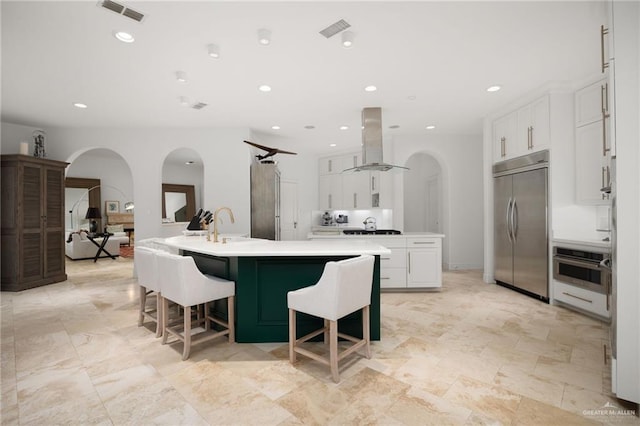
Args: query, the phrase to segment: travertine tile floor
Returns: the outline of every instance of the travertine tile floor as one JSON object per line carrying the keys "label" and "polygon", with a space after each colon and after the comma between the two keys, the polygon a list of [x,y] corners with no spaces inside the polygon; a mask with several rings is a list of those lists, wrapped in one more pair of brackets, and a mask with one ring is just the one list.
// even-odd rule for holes
{"label": "travertine tile floor", "polygon": [[[484,284],[478,271],[445,273],[443,291],[436,293],[383,293],[382,298],[382,341],[374,343],[372,360],[356,355],[341,364],[341,384],[333,384],[327,368],[309,360],[289,365],[286,344],[229,344],[222,339],[194,347],[190,360],[181,362],[181,344],[162,346],[148,327],[137,327],[137,283],[132,277],[132,259],[68,262],[69,281],[18,293],[2,293],[1,365],[2,393],[2,425],[102,424],[235,425],[343,424],[426,425],[516,424],[531,425],[640,424],[639,419],[616,410],[635,409],[611,397],[609,369],[603,363],[603,346],[608,340],[608,325],[558,307],[550,306],[497,286]],[[614,414],[598,415],[593,411],[613,405]]]}

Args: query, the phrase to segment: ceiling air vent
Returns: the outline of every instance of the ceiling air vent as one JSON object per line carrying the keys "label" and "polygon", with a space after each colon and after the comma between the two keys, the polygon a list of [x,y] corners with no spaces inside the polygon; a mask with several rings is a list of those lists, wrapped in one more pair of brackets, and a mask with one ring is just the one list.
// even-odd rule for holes
{"label": "ceiling air vent", "polygon": [[121,4],[111,0],[103,0],[98,3],[98,6],[102,7],[109,10],[136,21],[141,22],[144,18],[144,14],[129,8]]}
{"label": "ceiling air vent", "polygon": [[351,25],[344,20],[342,19],[324,29],[320,31],[320,34],[326,37],[327,38],[329,38],[342,31],[350,27],[350,26]]}
{"label": "ceiling air vent", "polygon": [[192,108],[198,110],[202,109],[208,105],[208,104],[202,102],[198,102],[193,105],[192,104]]}

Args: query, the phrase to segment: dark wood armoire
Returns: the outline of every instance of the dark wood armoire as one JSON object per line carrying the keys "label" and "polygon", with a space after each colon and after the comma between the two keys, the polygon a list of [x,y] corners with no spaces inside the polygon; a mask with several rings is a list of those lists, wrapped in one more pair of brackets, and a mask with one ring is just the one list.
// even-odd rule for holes
{"label": "dark wood armoire", "polygon": [[65,263],[65,218],[64,214],[65,192],[65,169],[69,163],[22,155],[1,155],[1,162],[1,287],[3,291],[18,291],[66,280]]}

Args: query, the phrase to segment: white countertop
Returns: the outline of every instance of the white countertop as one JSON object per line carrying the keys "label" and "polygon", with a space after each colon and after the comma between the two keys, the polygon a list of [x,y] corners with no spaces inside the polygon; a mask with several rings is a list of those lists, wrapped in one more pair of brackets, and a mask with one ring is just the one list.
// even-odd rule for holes
{"label": "white countertop", "polygon": [[376,255],[391,254],[390,250],[373,242],[360,240],[346,241],[277,241],[236,237],[228,238],[226,245],[221,242],[214,243],[201,236],[177,236],[165,239],[165,244],[178,249],[216,256],[227,257],[281,256],[346,256],[366,254]]}
{"label": "white countertop", "polygon": [[413,238],[417,237],[430,238],[445,238],[444,234],[425,232],[408,232],[401,234],[391,235],[379,234],[381,235],[369,234],[344,234],[335,229],[334,232],[326,231],[328,232],[314,232],[308,233],[307,238],[316,240],[323,239],[347,239],[352,240],[360,238],[372,239],[381,238],[405,238],[409,237]]}
{"label": "white countertop", "polygon": [[553,238],[552,242],[554,246],[561,246],[565,245],[568,248],[582,248],[582,246],[611,250],[611,241],[603,241],[600,239],[594,239],[575,237],[568,236],[564,237]]}

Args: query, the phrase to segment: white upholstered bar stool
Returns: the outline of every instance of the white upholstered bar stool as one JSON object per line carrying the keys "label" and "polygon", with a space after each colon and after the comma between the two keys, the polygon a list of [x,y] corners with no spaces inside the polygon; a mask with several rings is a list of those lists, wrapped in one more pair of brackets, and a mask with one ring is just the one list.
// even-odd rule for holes
{"label": "white upholstered bar stool", "polygon": [[[369,254],[336,262],[332,261],[326,263],[323,273],[318,282],[314,285],[294,291],[288,292],[287,297],[289,312],[289,356],[291,364],[295,362],[298,353],[330,366],[333,381],[339,383],[338,362],[361,347],[365,347],[365,356],[370,359],[370,326],[369,322],[374,262],[375,258]],[[361,339],[338,332],[337,321],[341,318],[362,308],[363,339]],[[298,339],[296,335],[296,312],[301,312],[324,319],[324,327]],[[329,342],[330,351],[328,359],[298,346],[300,344],[323,333],[325,342]],[[352,345],[338,353],[338,337],[351,341]]]}
{"label": "white upholstered bar stool", "polygon": [[[138,326],[142,326],[146,318],[156,323],[156,337],[162,336],[162,328],[161,324],[162,300],[160,292],[160,285],[158,277],[158,273],[156,255],[158,251],[148,247],[140,246],[134,246],[134,261],[139,287],[139,313]],[[155,309],[147,310],[147,296],[152,295],[154,293],[156,297],[156,305]]]}
{"label": "white upholstered bar stool", "polygon": [[[193,258],[189,256],[182,256],[159,251],[157,255],[161,291],[163,303],[162,312],[162,325],[163,333],[162,344],[166,344],[169,333],[173,335],[184,343],[183,360],[188,359],[192,340],[192,335],[204,331],[206,332],[192,342],[200,342],[227,335],[230,343],[235,342],[234,313],[235,289],[235,282],[213,276],[202,274],[197,267]],[[209,314],[209,302],[227,298],[228,316],[227,321],[214,317]],[[168,302],[174,302],[184,308],[183,324],[170,328]],[[191,307],[196,307],[201,304],[205,304],[203,317],[197,319],[193,325],[203,325],[205,329],[199,328],[192,329]],[[208,333],[211,321],[223,326],[224,330],[213,333]]]}

